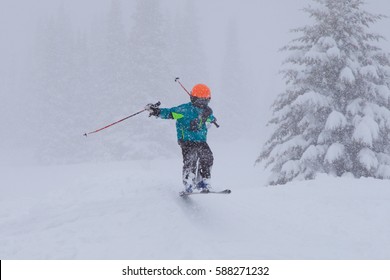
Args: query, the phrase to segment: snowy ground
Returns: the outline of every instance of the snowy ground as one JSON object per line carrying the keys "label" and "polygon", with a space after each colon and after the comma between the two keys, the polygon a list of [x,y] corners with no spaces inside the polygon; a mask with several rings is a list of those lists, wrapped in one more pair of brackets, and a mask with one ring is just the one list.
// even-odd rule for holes
{"label": "snowy ground", "polygon": [[[214,188],[231,187],[232,195],[209,195],[195,196],[186,200],[178,196],[180,189],[180,157],[169,160],[84,164],[49,167],[22,167],[2,166],[2,175],[0,181],[0,259],[390,259],[390,181],[366,179],[335,178],[324,176],[314,181],[296,182],[277,187],[264,187],[265,179],[260,167],[254,167],[253,149],[240,150],[238,143],[228,143],[213,147],[216,159],[214,171]],[[235,161],[229,160],[227,150],[233,152]]]}

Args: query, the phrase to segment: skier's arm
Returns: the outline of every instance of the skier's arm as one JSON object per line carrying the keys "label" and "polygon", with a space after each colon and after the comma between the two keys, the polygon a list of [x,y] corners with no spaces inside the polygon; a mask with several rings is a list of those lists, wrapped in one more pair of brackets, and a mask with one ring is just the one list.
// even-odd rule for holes
{"label": "skier's arm", "polygon": [[176,120],[181,118],[184,116],[181,112],[180,106],[176,107],[170,108],[160,108],[160,112],[159,117],[163,119],[174,119]]}
{"label": "skier's arm", "polygon": [[210,122],[211,123],[216,122],[216,120],[217,120],[213,114],[212,114],[207,118],[206,122]]}
{"label": "skier's arm", "polygon": [[207,118],[206,122],[211,123],[209,124],[213,124],[217,127],[219,127],[218,123],[217,125],[217,120],[215,116],[212,114]]}
{"label": "skier's arm", "polygon": [[164,119],[179,119],[183,117],[183,114],[180,113],[182,110],[181,106],[170,108],[159,108],[158,105],[149,103],[145,106],[145,110],[147,110],[150,114],[150,116],[155,116]]}

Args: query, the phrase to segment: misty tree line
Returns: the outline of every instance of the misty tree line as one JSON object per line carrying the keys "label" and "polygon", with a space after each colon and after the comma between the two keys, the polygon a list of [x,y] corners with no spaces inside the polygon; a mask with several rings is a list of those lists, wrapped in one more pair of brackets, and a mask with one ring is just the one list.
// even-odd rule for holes
{"label": "misty tree line", "polygon": [[[32,130],[27,134],[36,138],[36,156],[44,162],[69,162],[95,159],[125,159],[148,158],[167,155],[176,148],[174,130],[167,122],[154,122],[149,126],[145,126],[145,117],[135,118],[120,128],[102,133],[97,137],[81,138],[82,133],[93,130],[140,110],[148,103],[161,100],[165,106],[173,106],[180,102],[188,102],[184,92],[179,94],[173,79],[178,73],[187,80],[188,87],[192,87],[193,83],[205,81],[208,77],[207,63],[199,34],[196,17],[196,9],[190,1],[186,1],[183,9],[171,20],[162,12],[159,0],[136,0],[132,11],[124,11],[119,0],[112,0],[109,11],[95,21],[90,30],[81,30],[74,26],[66,9],[60,8],[57,16],[40,22],[36,36],[34,54],[35,61],[31,77],[31,95],[27,102],[34,118],[29,120]],[[237,70],[237,62],[226,59],[225,72]],[[226,90],[234,91],[234,85]],[[234,104],[238,100],[226,100]],[[234,83],[234,79],[230,79],[228,83]]]}
{"label": "misty tree line", "polygon": [[[30,131],[23,132],[36,146],[37,155],[44,161],[71,162],[95,159],[124,159],[153,158],[170,154],[176,148],[174,130],[168,122],[154,122],[149,126],[145,118],[137,118],[122,127],[86,140],[81,135],[89,129],[94,129],[141,109],[147,103],[161,99],[168,106],[183,102],[183,97],[171,92],[175,86],[172,79],[176,73],[191,79],[188,85],[205,80],[208,68],[197,25],[195,9],[188,0],[186,8],[170,21],[162,11],[157,0],[136,0],[131,15],[121,9],[120,0],[114,0],[107,14],[95,21],[90,30],[76,30],[64,8],[57,16],[42,22],[37,32],[34,53],[34,68],[30,72],[29,97],[21,101],[25,103],[24,121],[30,124]],[[273,105],[273,118],[268,123],[275,129],[264,145],[258,160],[272,170],[269,184],[283,184],[293,180],[314,179],[320,172],[338,176],[390,178],[390,55],[375,44],[384,38],[370,31],[370,26],[385,16],[372,14],[364,10],[362,0],[313,0],[313,4],[304,9],[314,23],[291,30],[300,35],[282,49],[288,54],[281,71],[286,82],[286,90],[278,95]],[[240,112],[244,99],[249,99],[240,82],[241,65],[239,58],[237,32],[232,21],[226,44],[226,58],[221,66],[221,88],[225,97],[219,106],[227,128],[232,131],[240,127]],[[131,25],[123,19],[132,18]]]}

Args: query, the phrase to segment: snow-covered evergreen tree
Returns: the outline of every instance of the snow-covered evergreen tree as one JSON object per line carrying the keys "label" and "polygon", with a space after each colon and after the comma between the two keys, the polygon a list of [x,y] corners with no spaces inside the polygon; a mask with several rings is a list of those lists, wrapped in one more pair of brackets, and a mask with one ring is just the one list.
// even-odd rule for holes
{"label": "snow-covered evergreen tree", "polygon": [[103,64],[104,75],[103,82],[104,95],[108,98],[106,106],[111,105],[111,108],[115,108],[118,109],[128,95],[129,74],[128,65],[128,56],[127,37],[123,20],[121,0],[112,0],[110,8],[107,15],[104,43],[105,54]]}
{"label": "snow-covered evergreen tree", "polygon": [[[137,111],[148,103],[162,101],[162,107],[174,106],[172,100],[182,95],[173,94],[169,90],[169,86],[175,86],[174,81],[175,75],[172,70],[172,62],[171,51],[172,47],[169,35],[169,25],[166,17],[162,10],[161,2],[157,0],[138,0],[134,2],[133,25],[130,31],[130,40],[128,45],[130,70],[129,72],[131,84],[129,90],[129,97],[128,108],[133,111]],[[172,153],[172,150],[176,148],[176,144],[171,140],[174,136],[174,131],[170,122],[158,120],[159,121],[150,122],[150,126],[145,126],[147,121],[145,117],[133,118],[131,126],[131,134],[126,146],[127,152],[126,156],[133,158],[152,158],[158,156],[166,156]]]}
{"label": "snow-covered evergreen tree", "polygon": [[171,58],[169,55],[169,45],[167,33],[168,29],[167,21],[162,12],[159,1],[153,0],[137,0],[135,3],[135,11],[133,15],[134,23],[130,33],[130,42],[128,46],[130,55],[132,87],[137,96],[143,95],[146,99],[146,96],[159,96],[168,95],[165,85],[172,80],[171,65]]}
{"label": "snow-covered evergreen tree", "polygon": [[35,50],[35,70],[32,74],[35,82],[31,90],[30,104],[29,113],[34,115],[33,119],[27,122],[34,127],[35,136],[30,135],[30,138],[37,138],[38,147],[36,147],[36,155],[38,159],[45,162],[60,161],[68,154],[71,149],[70,145],[64,145],[67,141],[76,121],[75,119],[70,117],[74,111],[77,88],[76,77],[76,53],[75,37],[71,24],[68,11],[61,5],[55,18],[43,22],[37,34]]}
{"label": "snow-covered evergreen tree", "polygon": [[221,92],[215,98],[222,110],[218,114],[218,116],[224,124],[225,130],[228,131],[230,138],[235,139],[238,133],[242,132],[248,128],[242,125],[242,116],[248,114],[247,110],[251,102],[253,102],[251,98],[248,98],[249,90],[243,82],[245,78],[244,76],[243,65],[240,52],[237,22],[234,20],[229,20],[225,43],[226,48],[222,65],[221,74]]}
{"label": "snow-covered evergreen tree", "polygon": [[174,64],[173,66],[176,74],[183,78],[187,87],[192,88],[192,86],[198,83],[208,83],[209,76],[209,72],[207,68],[207,62],[206,55],[199,28],[200,22],[199,8],[194,1],[189,0],[181,1],[182,8],[178,9],[174,24],[172,28],[173,32],[172,36],[173,48],[174,52],[173,57]]}
{"label": "snow-covered evergreen tree", "polygon": [[278,96],[273,105],[274,116],[269,123],[275,125],[276,129],[265,144],[257,161],[265,161],[267,167],[271,168],[273,174],[269,180],[269,184],[282,184],[295,179],[312,179],[319,173],[327,173],[339,176],[351,175],[390,179],[390,57],[374,43],[384,38],[369,31],[369,26],[385,16],[370,13],[364,10],[362,0],[315,0],[315,4],[304,9],[314,20],[313,24],[292,30],[302,34],[282,49],[290,53],[286,60],[282,72],[286,81],[286,90]]}

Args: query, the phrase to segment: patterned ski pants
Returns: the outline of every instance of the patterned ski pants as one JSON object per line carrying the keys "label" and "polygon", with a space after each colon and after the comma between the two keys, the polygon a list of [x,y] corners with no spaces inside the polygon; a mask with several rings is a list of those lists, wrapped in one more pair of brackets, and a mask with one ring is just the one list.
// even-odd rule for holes
{"label": "patterned ski pants", "polygon": [[202,142],[180,141],[179,144],[182,150],[183,160],[183,182],[185,186],[191,185],[194,186],[196,185],[198,176],[202,179],[209,179],[211,176],[211,168],[213,164],[214,159],[213,154],[209,146],[206,142]]}

